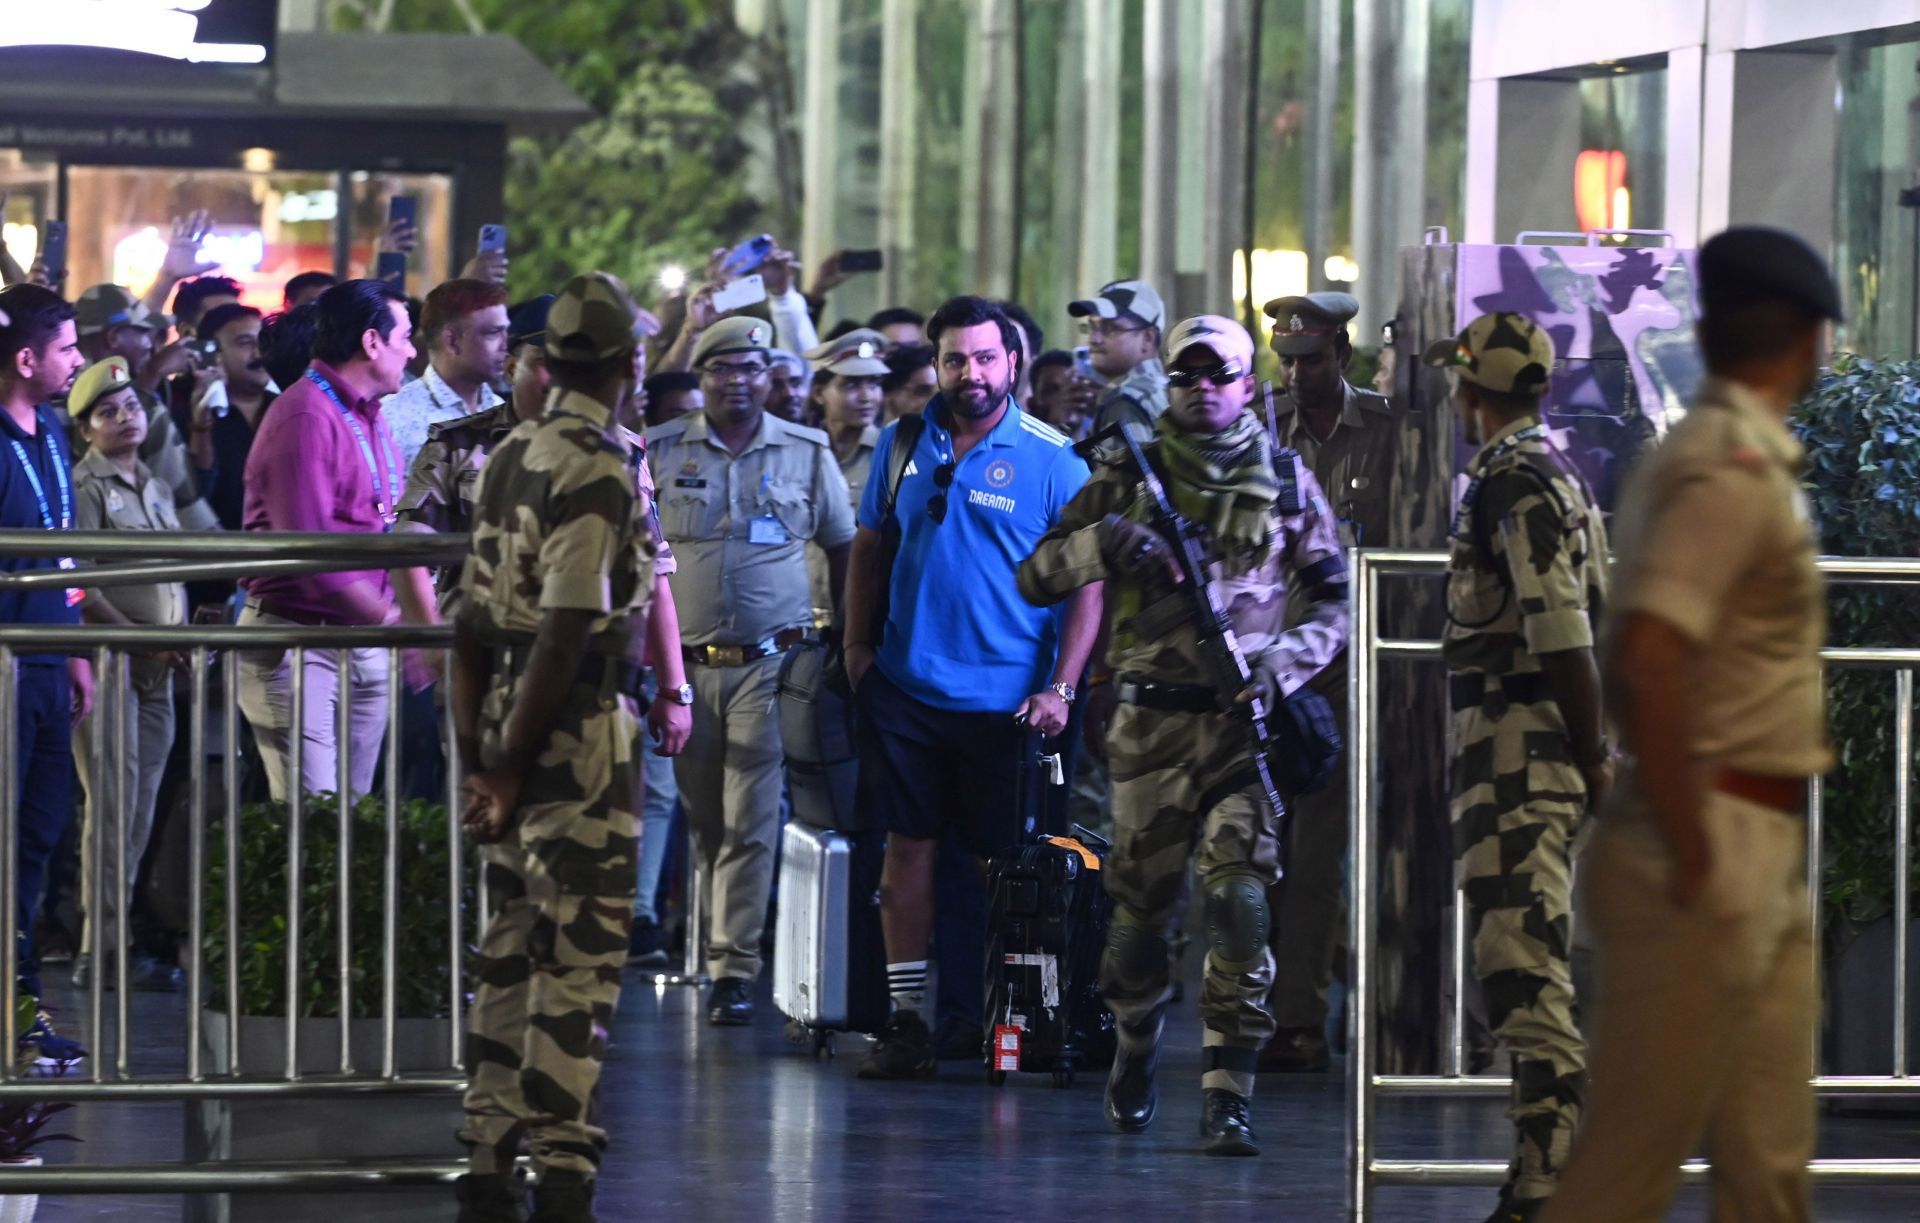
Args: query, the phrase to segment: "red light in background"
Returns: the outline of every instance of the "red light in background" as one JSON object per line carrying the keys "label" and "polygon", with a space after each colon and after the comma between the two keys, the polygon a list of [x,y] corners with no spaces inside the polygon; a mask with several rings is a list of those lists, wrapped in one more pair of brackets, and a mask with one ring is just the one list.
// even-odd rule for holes
{"label": "red light in background", "polygon": [[1626,227],[1630,219],[1625,215],[1628,197],[1625,186],[1627,163],[1624,152],[1617,150],[1584,150],[1577,155],[1574,177],[1574,196],[1579,229],[1584,232]]}

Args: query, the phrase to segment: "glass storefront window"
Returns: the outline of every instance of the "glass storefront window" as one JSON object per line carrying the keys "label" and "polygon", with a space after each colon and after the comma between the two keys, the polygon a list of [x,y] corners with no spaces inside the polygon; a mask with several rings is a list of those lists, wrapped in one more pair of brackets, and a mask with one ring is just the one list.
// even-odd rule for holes
{"label": "glass storefront window", "polygon": [[151,285],[164,257],[173,219],[204,208],[213,225],[201,257],[219,262],[219,272],[242,283],[245,302],[267,311],[280,307],[285,281],[299,272],[333,268],[333,233],[338,204],[333,175],[323,172],[249,172],[228,170],[74,166],[68,170],[69,292],[76,294],[94,283],[119,283],[140,294]]}
{"label": "glass storefront window", "polygon": [[406,287],[409,294],[422,298],[431,287],[457,274],[477,246],[477,233],[455,241],[452,235],[452,179],[447,175],[354,172],[351,176],[352,195],[347,274],[351,277],[373,276],[376,259],[376,246],[387,225],[391,198],[408,195],[416,200],[416,222],[420,242],[410,257]]}
{"label": "glass storefront window", "polygon": [[1665,223],[1666,99],[1667,71],[1663,66],[1588,78],[1580,83],[1582,110],[1581,160],[1571,170],[1580,229],[1658,229]]}
{"label": "glass storefront window", "polygon": [[1902,192],[1914,185],[1920,126],[1915,113],[1920,104],[1915,71],[1920,68],[1920,44],[1910,42],[1875,46],[1853,45],[1841,51],[1839,66],[1839,146],[1837,152],[1835,265],[1847,318],[1837,330],[1836,346],[1876,358],[1903,357],[1916,352],[1914,304],[1916,277],[1915,226],[1920,210],[1901,206]]}
{"label": "glass storefront window", "polygon": [[42,221],[54,213],[57,190],[57,169],[51,160],[28,160],[17,150],[0,150],[0,192],[5,198],[3,242],[8,252],[23,271],[30,268],[38,252]]}

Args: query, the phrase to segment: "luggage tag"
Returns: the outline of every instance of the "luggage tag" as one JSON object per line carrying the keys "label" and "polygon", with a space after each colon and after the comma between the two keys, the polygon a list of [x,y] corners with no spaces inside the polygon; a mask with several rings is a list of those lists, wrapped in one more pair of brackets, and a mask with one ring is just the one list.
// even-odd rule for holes
{"label": "luggage tag", "polygon": [[1020,1051],[1023,1032],[1021,1028],[1010,1024],[995,1025],[993,1032],[993,1070],[1019,1072],[1021,1068],[1020,1061]]}

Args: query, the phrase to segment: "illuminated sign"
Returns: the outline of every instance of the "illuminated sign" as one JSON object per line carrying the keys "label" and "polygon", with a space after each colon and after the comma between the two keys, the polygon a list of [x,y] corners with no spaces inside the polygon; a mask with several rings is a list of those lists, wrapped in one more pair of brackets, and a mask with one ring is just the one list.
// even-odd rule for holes
{"label": "illuminated sign", "polygon": [[271,57],[276,6],[259,0],[59,0],[0,0],[0,50],[35,48],[90,49],[126,52],[185,62],[236,65],[265,65]]}

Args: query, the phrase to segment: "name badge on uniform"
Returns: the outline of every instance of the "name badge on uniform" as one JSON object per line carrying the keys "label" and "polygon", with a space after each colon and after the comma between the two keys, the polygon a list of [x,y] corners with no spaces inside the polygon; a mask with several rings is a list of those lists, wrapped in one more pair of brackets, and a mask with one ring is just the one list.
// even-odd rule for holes
{"label": "name badge on uniform", "polygon": [[790,542],[790,535],[779,519],[770,515],[751,518],[749,526],[749,543],[757,545],[780,545]]}
{"label": "name badge on uniform", "polygon": [[125,507],[125,502],[119,490],[111,489],[108,493],[106,507],[109,513],[121,513]]}
{"label": "name badge on uniform", "polygon": [[708,487],[708,482],[705,478],[697,477],[682,476],[675,479],[675,488],[703,489]]}

